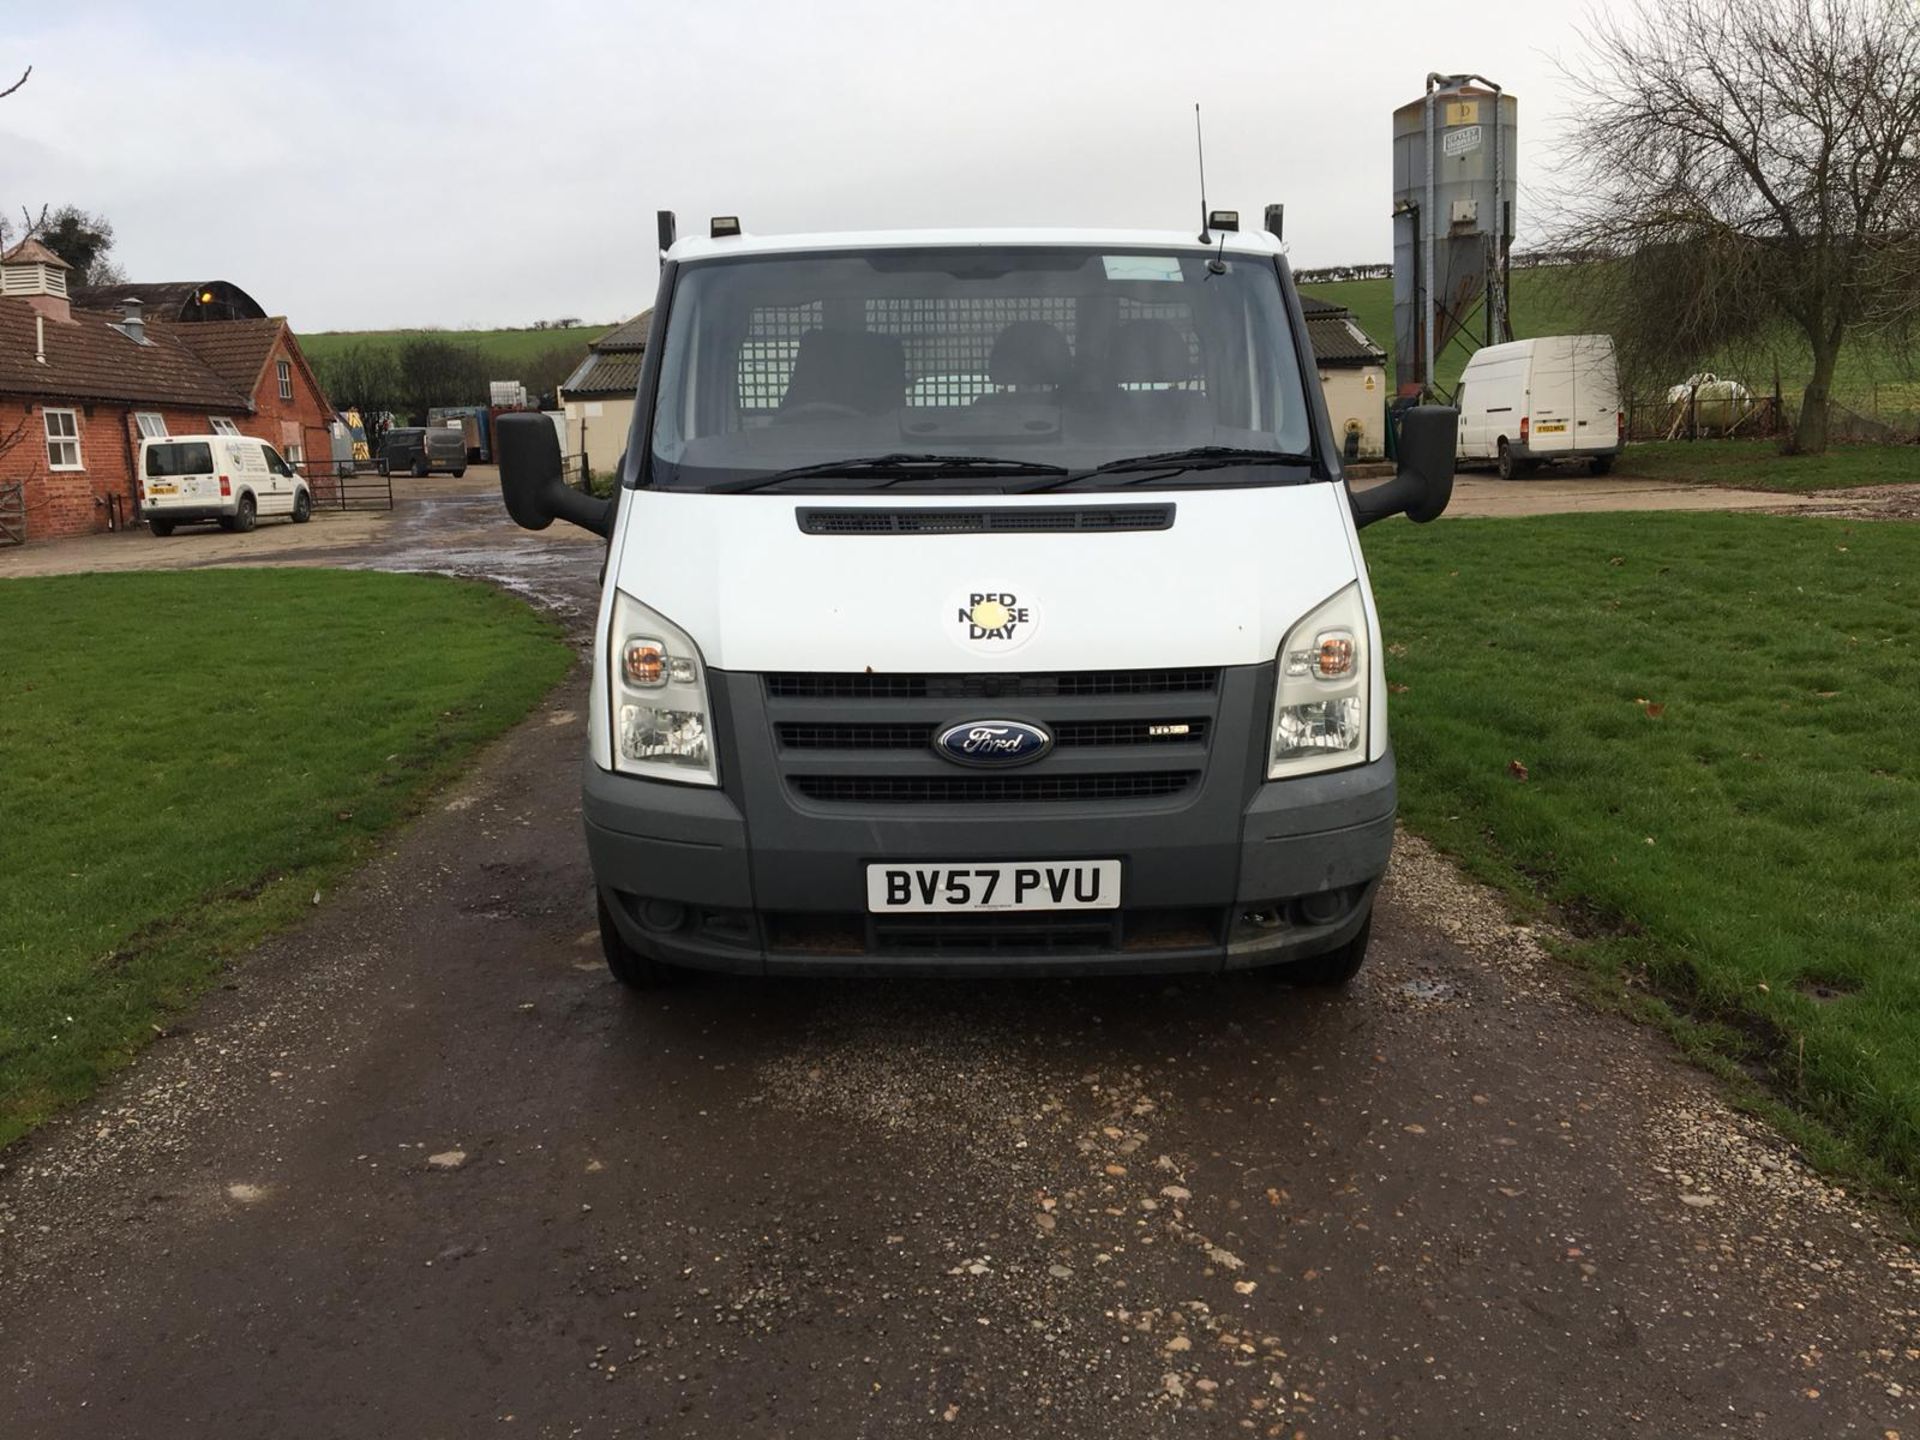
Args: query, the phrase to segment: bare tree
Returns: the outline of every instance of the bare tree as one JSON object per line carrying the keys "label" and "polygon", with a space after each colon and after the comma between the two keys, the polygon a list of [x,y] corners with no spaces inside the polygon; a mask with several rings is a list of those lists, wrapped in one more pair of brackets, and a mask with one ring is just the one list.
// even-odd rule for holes
{"label": "bare tree", "polygon": [[1824,450],[1837,360],[1850,335],[1873,326],[1905,330],[1917,316],[1915,280],[1920,276],[1920,5],[1914,0],[1638,0],[1623,16],[1591,18],[1586,67],[1567,74],[1576,92],[1573,123],[1565,139],[1558,245],[1600,258],[1587,269],[1596,318],[1613,330],[1628,366],[1671,375],[1789,328],[1804,338],[1810,364],[1792,449]]}
{"label": "bare tree", "polygon": [[50,207],[43,204],[37,217],[29,207],[22,206],[22,222],[18,227],[11,223],[4,212],[0,212],[0,253],[9,250],[15,245],[37,237],[49,222]]}
{"label": "bare tree", "polygon": [[4,98],[19,90],[26,82],[32,71],[32,66],[28,65],[18,79],[4,90],[0,90],[0,98]]}

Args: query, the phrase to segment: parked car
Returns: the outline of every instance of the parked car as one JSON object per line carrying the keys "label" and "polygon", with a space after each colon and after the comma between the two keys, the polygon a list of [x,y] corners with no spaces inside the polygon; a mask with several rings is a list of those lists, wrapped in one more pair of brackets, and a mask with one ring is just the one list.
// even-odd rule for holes
{"label": "parked car", "polygon": [[379,465],[380,474],[404,472],[420,478],[437,471],[464,476],[468,461],[466,440],[462,429],[442,426],[396,428],[386,433]]}
{"label": "parked car", "polygon": [[1461,461],[1494,461],[1502,478],[1509,479],[1541,463],[1586,460],[1595,474],[1607,474],[1623,442],[1625,426],[1613,342],[1607,335],[1564,335],[1523,340],[1481,348],[1470,357],[1455,398],[1460,411],[1458,457]]}
{"label": "parked car", "polygon": [[178,525],[214,521],[228,531],[250,532],[259,516],[286,516],[295,523],[305,523],[312,515],[312,495],[307,481],[269,443],[252,437],[208,434],[144,439],[140,446],[138,472],[142,512],[154,536],[170,536]]}
{"label": "parked car", "polygon": [[[1432,521],[1448,503],[1455,468],[1455,411],[1416,406],[1401,415],[1396,479],[1350,491],[1278,238],[1227,231],[1201,243],[1185,231],[955,231],[684,239],[668,250],[659,285],[659,365],[648,367],[620,489],[604,500],[566,486],[560,444],[544,416],[502,415],[495,433],[504,501],[517,523],[536,530],[565,518],[607,539],[592,675],[582,804],[603,952],[616,980],[646,987],[685,967],[755,975],[1270,970],[1296,983],[1341,985],[1360,968],[1394,833],[1396,798],[1381,633],[1357,531],[1395,513]],[[767,327],[811,313],[785,364],[764,365]],[[983,374],[990,391],[952,385],[915,405],[915,363],[940,376]]]}

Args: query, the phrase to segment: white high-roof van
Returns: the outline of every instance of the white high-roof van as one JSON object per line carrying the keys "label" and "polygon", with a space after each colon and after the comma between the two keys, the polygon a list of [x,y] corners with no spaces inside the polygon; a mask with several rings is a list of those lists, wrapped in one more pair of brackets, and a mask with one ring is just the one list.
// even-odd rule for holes
{"label": "white high-roof van", "polygon": [[1463,461],[1495,461],[1502,478],[1510,479],[1540,463],[1586,460],[1595,474],[1607,474],[1623,442],[1625,426],[1613,342],[1607,335],[1565,335],[1522,340],[1484,347],[1470,357],[1454,399],[1459,409],[1458,458]]}
{"label": "white high-roof van", "polygon": [[257,517],[283,515],[300,524],[312,517],[312,495],[307,481],[269,443],[252,437],[208,434],[143,439],[140,446],[138,469],[142,513],[155,537],[170,536],[177,525],[216,520],[222,529],[240,532],[252,531]]}
{"label": "white high-roof van", "polygon": [[502,415],[497,436],[503,495],[516,521],[535,530],[563,517],[608,540],[592,672],[583,808],[605,956],[621,982],[649,986],[683,967],[761,974],[1197,971],[1267,967],[1301,982],[1342,983],[1360,967],[1394,831],[1396,796],[1380,629],[1357,531],[1390,514],[1433,520],[1449,500],[1454,462],[1454,411],[1415,407],[1402,416],[1399,477],[1359,493],[1348,489],[1289,268],[1276,238],[1210,226],[1211,232],[932,231],[763,238],[716,232],[667,249],[619,487],[604,501],[566,487],[555,430],[543,415]]}

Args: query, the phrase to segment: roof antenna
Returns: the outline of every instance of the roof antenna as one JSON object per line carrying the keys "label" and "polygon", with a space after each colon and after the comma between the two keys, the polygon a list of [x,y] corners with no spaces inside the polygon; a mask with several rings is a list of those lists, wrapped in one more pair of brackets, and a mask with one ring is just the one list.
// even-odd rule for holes
{"label": "roof antenna", "polygon": [[1201,215],[1202,224],[1198,240],[1202,245],[1212,243],[1208,227],[1208,214],[1204,165],[1204,144],[1201,120],[1201,103],[1195,102],[1196,140],[1200,187]]}

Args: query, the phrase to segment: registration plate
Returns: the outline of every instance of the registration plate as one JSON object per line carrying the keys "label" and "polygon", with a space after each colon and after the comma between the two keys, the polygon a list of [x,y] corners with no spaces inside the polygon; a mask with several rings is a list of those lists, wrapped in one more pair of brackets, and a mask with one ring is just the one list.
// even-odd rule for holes
{"label": "registration plate", "polygon": [[866,868],[870,913],[889,913],[1039,911],[1116,909],[1120,902],[1121,861],[1115,860],[890,865],[873,863]]}
{"label": "registration plate", "polygon": [[1539,425],[1536,430],[1537,434],[1564,433],[1567,428],[1565,422],[1547,422]]}
{"label": "registration plate", "polygon": [[173,495],[178,493],[178,487],[171,483],[152,483],[147,487],[149,495]]}

